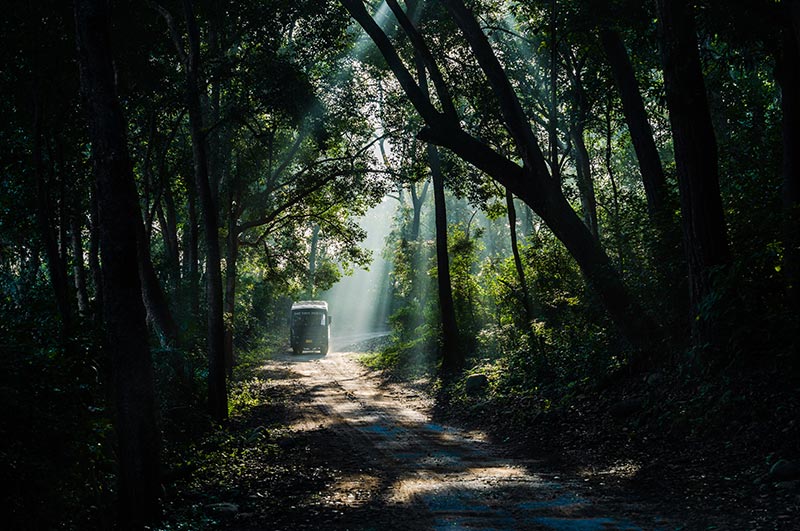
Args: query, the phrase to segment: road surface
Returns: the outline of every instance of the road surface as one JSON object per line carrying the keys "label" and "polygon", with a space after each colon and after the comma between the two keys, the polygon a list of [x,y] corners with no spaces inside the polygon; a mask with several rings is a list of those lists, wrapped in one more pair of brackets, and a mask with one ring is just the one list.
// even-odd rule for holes
{"label": "road surface", "polygon": [[[467,432],[430,421],[431,401],[411,388],[383,382],[356,361],[360,353],[347,351],[348,345],[381,335],[369,334],[340,338],[327,356],[282,354],[269,361],[263,369],[273,385],[283,387],[294,408],[288,430],[314,446],[337,472],[335,480],[325,485],[305,510],[307,521],[295,514],[288,529],[522,530],[573,530],[578,531],[676,529],[662,520],[644,515],[640,507],[609,498],[599,498],[577,479],[566,479],[555,473],[542,471],[539,462],[512,458],[480,433]],[[272,529],[282,528],[279,520]],[[293,505],[286,510],[299,510]]]}

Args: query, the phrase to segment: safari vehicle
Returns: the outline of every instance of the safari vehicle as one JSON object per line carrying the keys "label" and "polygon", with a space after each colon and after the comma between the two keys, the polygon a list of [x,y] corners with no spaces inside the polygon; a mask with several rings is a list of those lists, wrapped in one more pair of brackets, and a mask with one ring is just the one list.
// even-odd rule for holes
{"label": "safari vehicle", "polygon": [[300,354],[305,350],[318,350],[323,356],[327,354],[329,347],[331,318],[328,314],[328,305],[326,301],[299,301],[293,303],[290,316],[290,344],[294,354]]}

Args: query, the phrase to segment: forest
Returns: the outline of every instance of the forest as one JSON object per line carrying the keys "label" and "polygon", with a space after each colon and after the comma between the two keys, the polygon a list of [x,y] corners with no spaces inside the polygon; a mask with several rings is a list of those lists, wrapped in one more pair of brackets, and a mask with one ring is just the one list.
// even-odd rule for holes
{"label": "forest", "polygon": [[[0,467],[7,529],[796,529],[800,518],[800,159],[800,0],[608,0],[84,0],[8,1],[0,19],[0,143],[0,408]],[[483,509],[458,510],[413,488],[400,503],[385,485],[401,476],[441,482],[464,504],[475,500],[439,469],[392,468],[412,453],[385,449],[385,436],[343,413],[345,396],[410,438],[430,457],[450,429],[480,430],[516,457],[545,460],[541,474],[591,485],[578,498],[635,500],[635,511],[571,501],[554,516],[536,512],[524,487],[507,487],[517,506],[486,510],[509,520],[477,521]],[[288,314],[298,300],[328,300],[332,353],[291,354]],[[391,408],[404,400],[430,417],[419,427]],[[370,492],[367,502],[333,501],[346,475],[350,497]]]}

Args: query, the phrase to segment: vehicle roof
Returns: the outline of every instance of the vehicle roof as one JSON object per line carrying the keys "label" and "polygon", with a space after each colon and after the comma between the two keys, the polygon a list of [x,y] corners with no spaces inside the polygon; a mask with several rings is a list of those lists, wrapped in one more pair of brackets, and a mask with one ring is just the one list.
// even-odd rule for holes
{"label": "vehicle roof", "polygon": [[311,309],[318,310],[328,310],[328,303],[325,301],[297,301],[292,304],[292,311],[297,310],[307,310]]}

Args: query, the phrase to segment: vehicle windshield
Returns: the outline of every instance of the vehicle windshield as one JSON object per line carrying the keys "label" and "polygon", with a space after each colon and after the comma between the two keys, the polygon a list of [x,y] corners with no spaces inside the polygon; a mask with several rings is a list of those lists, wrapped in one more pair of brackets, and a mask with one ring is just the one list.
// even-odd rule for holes
{"label": "vehicle windshield", "polygon": [[305,311],[297,311],[293,312],[292,325],[296,328],[305,328],[313,326],[326,326],[326,315],[324,312],[314,311]]}

